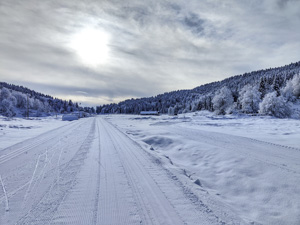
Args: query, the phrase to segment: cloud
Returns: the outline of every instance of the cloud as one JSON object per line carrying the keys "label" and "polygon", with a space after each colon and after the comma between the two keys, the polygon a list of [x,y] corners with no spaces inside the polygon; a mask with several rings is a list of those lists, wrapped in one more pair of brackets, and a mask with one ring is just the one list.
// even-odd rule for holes
{"label": "cloud", "polygon": [[75,92],[79,94],[82,95],[80,94],[87,95],[88,95],[88,92],[82,91],[77,91]]}
{"label": "cloud", "polygon": [[[99,104],[118,101],[126,98],[151,96],[168,91],[191,88],[205,83],[219,80],[234,75],[259,69],[283,65],[299,60],[300,20],[300,2],[295,0],[211,1],[205,0],[201,1],[191,0],[188,4],[182,0],[139,1],[135,0],[127,1],[114,0],[110,1],[98,1],[94,0],[82,1],[41,1],[35,0],[21,1],[14,0],[0,2],[0,80],[27,86],[41,92],[62,97],[73,97],[87,104]],[[110,35],[108,62],[92,68],[80,61],[70,44],[75,35],[82,30],[90,27],[103,30]]]}
{"label": "cloud", "polygon": [[189,15],[184,18],[184,24],[189,27],[190,27],[192,31],[193,31],[197,34],[199,34],[204,30],[203,26],[204,20],[200,19],[196,14],[192,13],[189,14]]}

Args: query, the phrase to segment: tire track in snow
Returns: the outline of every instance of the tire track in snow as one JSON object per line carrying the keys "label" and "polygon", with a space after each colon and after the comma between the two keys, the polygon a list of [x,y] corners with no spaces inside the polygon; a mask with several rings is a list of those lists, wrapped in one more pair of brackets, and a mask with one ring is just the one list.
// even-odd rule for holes
{"label": "tire track in snow", "polygon": [[[122,151],[113,138],[111,133],[109,132],[109,128],[106,127],[106,129],[109,134],[109,139],[113,145],[114,148],[117,153],[119,158],[122,158],[122,161],[120,161],[124,170],[130,186],[133,191],[135,200],[138,208],[139,215],[141,218],[141,224],[160,224],[157,220],[158,215],[155,215],[152,208],[153,206],[147,198],[146,198],[142,196],[146,195],[145,191],[137,181],[134,177],[138,177],[140,180],[143,176],[135,176],[135,171],[130,168],[125,161],[132,160],[134,160],[120,155],[119,151]],[[155,200],[158,201],[157,197]],[[168,224],[170,223],[165,223]]]}
{"label": "tire track in snow", "polygon": [[99,158],[100,154],[99,150],[99,136],[97,120],[95,120],[95,133],[94,137],[83,164],[80,170],[76,176],[76,181],[73,187],[69,191],[63,202],[59,206],[50,223],[48,224],[73,224],[71,225],[80,224],[95,224],[95,215],[97,218],[97,208],[99,188]]}
{"label": "tire track in snow", "polygon": [[101,165],[100,192],[98,206],[99,210],[97,220],[97,224],[110,224],[114,225],[123,224],[140,224],[141,219],[137,213],[138,209],[135,201],[133,192],[129,184],[128,180],[121,162],[123,159],[120,158],[115,149],[113,143],[110,139],[106,129],[100,119],[101,127],[100,125],[101,148]]}
{"label": "tire track in snow", "polygon": [[101,151],[100,134],[101,136],[98,121],[99,120],[96,120],[96,124],[98,135],[98,151],[99,149],[98,156],[98,161],[97,159],[98,165],[96,187],[96,193],[94,206],[93,217],[93,224],[97,224],[97,220],[99,207],[98,208],[99,203],[100,185],[101,167]]}

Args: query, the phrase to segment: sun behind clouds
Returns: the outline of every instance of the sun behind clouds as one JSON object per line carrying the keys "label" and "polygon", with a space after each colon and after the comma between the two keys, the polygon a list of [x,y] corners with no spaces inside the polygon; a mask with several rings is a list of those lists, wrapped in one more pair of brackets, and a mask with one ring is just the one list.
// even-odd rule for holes
{"label": "sun behind clouds", "polygon": [[97,29],[93,28],[86,28],[75,34],[71,41],[70,46],[75,52],[77,56],[82,63],[92,67],[96,67],[101,64],[105,64],[108,60],[109,48],[108,44],[109,42],[109,34],[102,30]]}

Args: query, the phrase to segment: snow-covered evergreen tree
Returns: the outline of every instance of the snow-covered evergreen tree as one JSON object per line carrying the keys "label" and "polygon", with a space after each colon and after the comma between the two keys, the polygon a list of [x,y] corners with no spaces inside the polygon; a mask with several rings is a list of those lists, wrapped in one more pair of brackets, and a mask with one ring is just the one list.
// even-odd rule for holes
{"label": "snow-covered evergreen tree", "polygon": [[274,91],[276,92],[277,96],[281,95],[280,94],[280,89],[282,82],[281,77],[277,75],[276,75],[273,82],[272,86]]}
{"label": "snow-covered evergreen tree", "polygon": [[260,79],[259,90],[260,94],[261,92],[261,98],[263,99],[266,93],[266,78],[265,77],[261,77]]}

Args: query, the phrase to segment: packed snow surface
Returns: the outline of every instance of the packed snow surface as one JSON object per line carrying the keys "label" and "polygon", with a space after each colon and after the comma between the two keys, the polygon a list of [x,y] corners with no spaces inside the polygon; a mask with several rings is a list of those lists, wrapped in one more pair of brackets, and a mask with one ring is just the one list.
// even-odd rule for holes
{"label": "packed snow surface", "polygon": [[176,116],[165,116],[109,115],[66,122],[54,117],[27,120],[19,119],[8,120],[1,116],[0,121],[0,224],[150,224],[296,224],[300,224],[300,186],[300,120],[276,119],[269,117],[231,116],[215,116],[207,111]]}

